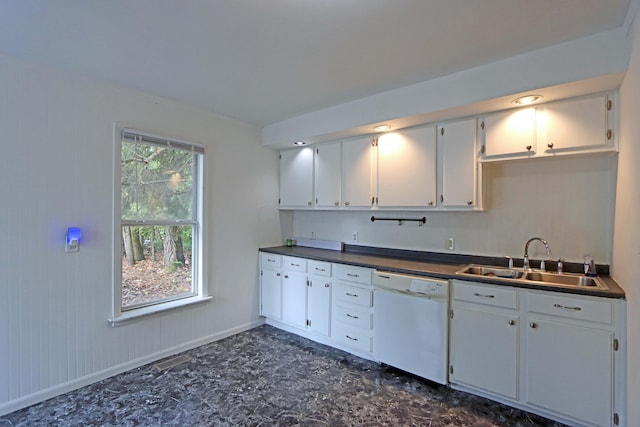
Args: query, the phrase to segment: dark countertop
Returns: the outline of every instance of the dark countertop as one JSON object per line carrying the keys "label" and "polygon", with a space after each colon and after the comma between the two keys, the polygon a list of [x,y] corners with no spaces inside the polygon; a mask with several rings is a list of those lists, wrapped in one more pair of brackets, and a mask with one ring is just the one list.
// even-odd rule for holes
{"label": "dark countertop", "polygon": [[[536,283],[508,282],[480,276],[472,278],[456,275],[457,271],[467,264],[477,264],[499,266],[506,266],[506,257],[489,257],[414,251],[367,247],[352,245],[345,245],[345,250],[339,251],[298,246],[288,247],[284,246],[261,248],[260,251],[270,253],[370,268],[392,272],[446,279],[457,279],[506,286],[533,289],[539,289],[565,293],[587,295],[621,299],[625,299],[625,291],[607,274],[599,274],[598,278],[605,283],[609,289],[582,287],[566,287],[551,285],[543,285]],[[565,263],[565,272],[581,268],[581,264],[573,264]],[[608,266],[598,266],[598,271],[608,273]]]}

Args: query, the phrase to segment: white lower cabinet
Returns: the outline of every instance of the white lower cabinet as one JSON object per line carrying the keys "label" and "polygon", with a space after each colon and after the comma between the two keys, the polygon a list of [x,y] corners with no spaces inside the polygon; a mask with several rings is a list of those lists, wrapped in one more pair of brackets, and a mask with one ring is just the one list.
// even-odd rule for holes
{"label": "white lower cabinet", "polygon": [[616,336],[613,329],[612,304],[608,301],[588,298],[568,297],[564,294],[549,294],[529,293],[528,298],[528,308],[526,330],[526,365],[525,396],[527,403],[574,418],[587,425],[600,426],[613,425],[617,412],[613,409],[615,392],[614,383]]}
{"label": "white lower cabinet", "polygon": [[306,309],[307,287],[307,278],[305,273],[294,273],[283,271],[282,290],[282,320],[296,327],[304,328],[306,323]]}
{"label": "white lower cabinet", "polygon": [[330,337],[331,307],[331,294],[332,290],[331,267],[330,263],[314,261],[309,261],[309,271],[314,271],[321,272],[321,274],[309,275],[307,283],[307,318],[306,325],[309,330],[320,335]]}
{"label": "white lower cabinet", "polygon": [[489,285],[475,285],[454,281],[452,293],[450,356],[450,381],[475,387],[513,399],[517,399],[519,356],[519,313],[517,309],[517,290],[493,287]]}
{"label": "white lower cabinet", "polygon": [[282,315],[282,275],[281,271],[282,257],[279,255],[260,253],[260,264],[261,268],[260,277],[260,314],[265,317],[275,319],[281,319]]}
{"label": "white lower cabinet", "polygon": [[347,347],[361,353],[372,354],[373,348],[373,299],[372,276],[373,270],[364,268],[342,265],[337,265],[334,271],[335,275],[338,279],[335,284],[332,297],[333,326],[332,340],[342,347]]}
{"label": "white lower cabinet", "polygon": [[624,382],[625,359],[619,335],[623,334],[623,320],[626,315],[623,300],[497,286],[454,280],[452,288],[450,351],[450,381],[453,387],[463,389],[573,425],[586,426],[609,426],[624,425]]}

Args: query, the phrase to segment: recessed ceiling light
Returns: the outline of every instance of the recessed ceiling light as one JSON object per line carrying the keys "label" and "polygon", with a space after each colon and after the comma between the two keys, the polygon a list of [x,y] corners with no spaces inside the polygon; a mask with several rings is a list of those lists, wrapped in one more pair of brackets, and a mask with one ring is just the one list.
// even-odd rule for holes
{"label": "recessed ceiling light", "polygon": [[543,98],[542,96],[538,95],[527,95],[515,99],[514,101],[513,99],[513,103],[517,105],[525,105],[537,102],[538,101]]}
{"label": "recessed ceiling light", "polygon": [[378,132],[390,131],[391,127],[390,125],[382,124],[384,125],[379,125],[374,127],[374,130]]}
{"label": "recessed ceiling light", "polygon": [[298,146],[302,146],[306,145],[306,142],[302,141],[298,141],[294,142],[294,145]]}

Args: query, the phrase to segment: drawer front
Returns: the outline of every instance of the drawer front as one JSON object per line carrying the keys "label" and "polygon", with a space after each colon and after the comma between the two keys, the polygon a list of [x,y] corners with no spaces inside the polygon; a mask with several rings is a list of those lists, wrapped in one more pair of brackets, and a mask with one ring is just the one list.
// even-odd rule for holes
{"label": "drawer front", "polygon": [[372,281],[372,272],[373,270],[365,268],[336,264],[335,267],[335,277],[338,279],[362,284],[371,285]]}
{"label": "drawer front", "polygon": [[307,272],[307,260],[300,258],[287,256],[283,256],[283,268],[287,270],[301,272]]}
{"label": "drawer front", "polygon": [[614,316],[612,303],[605,299],[579,298],[571,296],[566,296],[566,294],[529,292],[527,299],[529,312],[559,316],[568,318],[608,324],[612,324],[614,320]]}
{"label": "drawer front", "polygon": [[308,272],[311,274],[330,277],[332,269],[332,264],[328,262],[316,261],[312,260],[308,260],[307,264],[308,266]]}
{"label": "drawer front", "polygon": [[372,336],[369,331],[357,330],[341,326],[336,326],[333,337],[336,342],[363,352],[370,353],[372,352]]}
{"label": "drawer front", "polygon": [[463,301],[500,307],[518,309],[518,293],[517,289],[486,285],[478,285],[465,282],[453,281],[453,299],[459,301]]}
{"label": "drawer front", "polygon": [[365,307],[371,307],[373,299],[372,296],[372,290],[362,288],[338,283],[334,288],[334,298],[338,301]]}
{"label": "drawer front", "polygon": [[264,253],[261,253],[261,258],[262,268],[281,268],[282,264],[282,256],[273,254],[266,253],[262,252]]}
{"label": "drawer front", "polygon": [[368,330],[371,330],[373,325],[373,314],[370,309],[351,305],[334,305],[334,320],[341,323],[350,328],[356,328]]}

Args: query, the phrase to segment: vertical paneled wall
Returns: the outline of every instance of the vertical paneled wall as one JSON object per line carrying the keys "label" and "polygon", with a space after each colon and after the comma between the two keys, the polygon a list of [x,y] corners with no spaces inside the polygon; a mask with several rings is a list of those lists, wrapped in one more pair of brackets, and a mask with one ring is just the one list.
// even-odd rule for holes
{"label": "vertical paneled wall", "polygon": [[[86,79],[0,55],[0,133],[2,152],[0,156],[0,353],[0,414],[181,349],[203,343],[258,324],[257,248],[280,243],[280,225],[277,208],[278,188],[278,153],[260,146],[259,129],[164,99]],[[207,202],[206,264],[209,273],[207,286],[215,301],[147,318],[112,329],[107,323],[111,308],[112,243],[113,123],[117,121],[133,128],[201,143],[206,147],[205,195]],[[72,225],[84,229],[80,253],[64,253],[64,233]]]}

